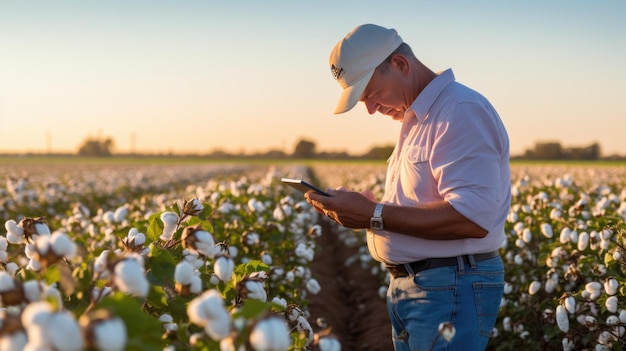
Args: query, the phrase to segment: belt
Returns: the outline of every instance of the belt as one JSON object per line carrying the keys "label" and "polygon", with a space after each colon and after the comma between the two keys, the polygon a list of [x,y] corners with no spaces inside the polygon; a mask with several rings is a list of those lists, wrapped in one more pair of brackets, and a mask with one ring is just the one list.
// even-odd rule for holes
{"label": "belt", "polygon": [[487,253],[471,255],[465,255],[456,257],[442,258],[434,258],[426,259],[399,265],[386,265],[386,267],[394,278],[410,276],[408,270],[407,272],[406,266],[410,267],[414,274],[424,270],[441,267],[458,265],[462,263],[470,263],[485,260],[499,256],[499,251],[493,251]]}

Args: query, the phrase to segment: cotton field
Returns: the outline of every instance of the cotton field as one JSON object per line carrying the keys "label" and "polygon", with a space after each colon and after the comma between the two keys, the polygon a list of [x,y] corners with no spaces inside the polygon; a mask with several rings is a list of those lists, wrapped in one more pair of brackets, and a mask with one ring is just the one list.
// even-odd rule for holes
{"label": "cotton field", "polygon": [[[348,164],[317,164],[313,166],[209,165],[135,166],[104,167],[26,166],[3,167],[0,171],[0,218],[5,225],[0,235],[0,350],[340,350],[342,345],[332,331],[310,318],[307,300],[324,289],[311,272],[322,221],[297,191],[280,185],[280,177],[313,179],[322,186],[372,190],[381,197],[386,165]],[[621,350],[625,342],[626,314],[626,247],[626,166],[584,166],[512,165],[513,202],[506,226],[507,239],[500,250],[506,266],[505,293],[490,350]],[[334,227],[337,234],[346,245],[360,248],[351,260],[367,268],[380,283],[381,304],[389,275],[367,253],[363,232]]]}

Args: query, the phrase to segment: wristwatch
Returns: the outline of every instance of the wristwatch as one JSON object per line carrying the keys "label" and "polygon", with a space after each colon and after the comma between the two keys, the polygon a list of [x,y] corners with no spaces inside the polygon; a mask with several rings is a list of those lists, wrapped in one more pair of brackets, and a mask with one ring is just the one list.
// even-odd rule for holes
{"label": "wristwatch", "polygon": [[382,216],[382,212],[384,205],[381,203],[377,203],[372,216],[370,220],[370,228],[374,230],[382,230],[384,227]]}

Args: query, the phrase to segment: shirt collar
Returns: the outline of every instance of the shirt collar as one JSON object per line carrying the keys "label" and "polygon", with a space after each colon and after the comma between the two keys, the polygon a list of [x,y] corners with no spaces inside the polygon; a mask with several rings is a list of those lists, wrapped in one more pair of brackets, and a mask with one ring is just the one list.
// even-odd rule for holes
{"label": "shirt collar", "polygon": [[410,107],[410,108],[417,117],[419,122],[423,122],[428,115],[428,112],[438,97],[445,88],[445,87],[456,80],[452,69],[448,69],[439,73],[419,94]]}

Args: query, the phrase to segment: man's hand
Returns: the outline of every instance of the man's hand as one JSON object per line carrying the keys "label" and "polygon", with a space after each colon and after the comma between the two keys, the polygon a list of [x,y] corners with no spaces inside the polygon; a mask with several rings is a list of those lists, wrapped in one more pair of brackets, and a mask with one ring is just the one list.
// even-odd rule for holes
{"label": "man's hand", "polygon": [[330,190],[326,191],[332,196],[329,197],[318,194],[312,191],[306,192],[305,197],[306,201],[310,204],[320,213],[325,215],[334,221],[345,227],[356,229],[369,228],[369,222],[376,204],[374,194],[370,191],[358,192],[350,191],[344,188],[339,188],[336,190]]}

